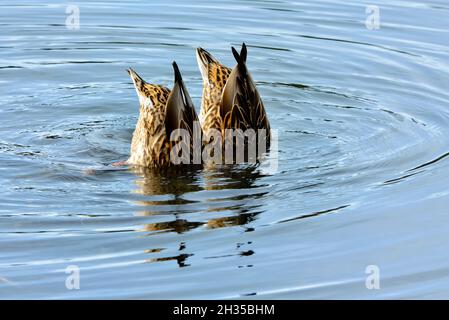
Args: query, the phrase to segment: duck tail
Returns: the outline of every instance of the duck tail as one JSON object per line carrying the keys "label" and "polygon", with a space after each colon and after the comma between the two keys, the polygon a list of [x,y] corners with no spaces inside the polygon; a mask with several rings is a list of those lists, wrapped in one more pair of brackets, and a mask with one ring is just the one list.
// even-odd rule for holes
{"label": "duck tail", "polygon": [[204,81],[208,82],[209,80],[209,72],[210,68],[209,67],[214,64],[218,65],[220,64],[218,60],[210,53],[202,48],[198,47],[196,51],[197,62],[202,75]]}
{"label": "duck tail", "polygon": [[174,70],[174,82],[176,83],[180,83],[184,80],[182,80],[182,76],[180,72],[179,68],[176,62],[177,61],[173,61],[172,65]]}
{"label": "duck tail", "polygon": [[142,86],[147,82],[140,76],[131,68],[128,68],[127,71],[133,81],[133,82],[135,86],[140,88]]}
{"label": "duck tail", "polygon": [[241,59],[245,62],[246,62],[247,58],[247,47],[245,43],[243,41],[242,48],[240,54]]}
{"label": "duck tail", "polygon": [[242,54],[239,54],[235,48],[233,46],[232,48],[232,52],[234,57],[237,62],[237,66],[239,71],[240,77],[244,77],[247,75],[246,60],[247,54],[246,47],[245,45],[244,50],[242,47]]}

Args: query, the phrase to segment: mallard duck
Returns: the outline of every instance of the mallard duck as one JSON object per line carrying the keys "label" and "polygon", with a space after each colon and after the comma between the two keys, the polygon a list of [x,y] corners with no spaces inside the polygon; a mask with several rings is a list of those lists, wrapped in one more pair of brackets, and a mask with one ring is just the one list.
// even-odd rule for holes
{"label": "mallard duck", "polygon": [[163,86],[148,83],[144,80],[131,68],[127,70],[132,80],[138,96],[140,105],[140,115],[133,136],[131,146],[130,156],[125,164],[147,167],[167,167],[174,164],[171,160],[170,155],[176,144],[170,141],[170,136],[173,131],[177,129],[183,129],[188,130],[191,134],[194,130],[194,124],[198,119],[194,106],[183,81],[182,77],[176,62],[173,62],[174,76],[174,86],[171,91]]}
{"label": "mallard duck", "polygon": [[269,144],[270,131],[270,126],[264,106],[261,98],[246,65],[247,55],[247,48],[244,42],[240,54],[232,46],[232,52],[238,64],[232,69],[223,65],[207,51],[201,48],[197,48],[197,59],[203,80],[203,93],[200,117],[201,124],[203,132],[207,133],[209,129],[213,128],[222,131],[223,137],[225,129],[253,129],[255,130],[262,129],[266,130],[267,143]]}

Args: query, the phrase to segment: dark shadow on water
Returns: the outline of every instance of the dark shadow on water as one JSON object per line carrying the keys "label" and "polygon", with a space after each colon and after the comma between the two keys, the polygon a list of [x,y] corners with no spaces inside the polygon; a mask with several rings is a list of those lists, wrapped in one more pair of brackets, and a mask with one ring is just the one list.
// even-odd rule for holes
{"label": "dark shadow on water", "polygon": [[[178,267],[182,268],[183,267],[190,266],[190,264],[186,263],[187,258],[188,258],[194,255],[193,254],[185,253],[180,253],[179,255],[157,258],[151,258],[146,260],[147,263],[159,262],[170,261],[176,261],[178,265]],[[178,251],[181,252],[186,249],[186,246],[184,242],[181,242],[179,246],[179,247]],[[156,250],[158,251],[152,250],[146,250],[145,253],[150,253],[159,252],[162,250]]]}
{"label": "dark shadow on water", "polygon": [[350,206],[351,205],[343,205],[341,206],[321,211],[314,212],[309,214],[303,214],[296,217],[291,218],[282,220],[277,222],[277,223],[281,223],[290,222],[296,220],[304,219],[319,216],[325,214],[334,213],[346,208]]}
{"label": "dark shadow on water", "polygon": [[449,157],[449,152],[448,152],[430,161],[420,165],[412,169],[408,170],[409,172],[424,168],[425,167],[429,166],[441,161],[442,160],[447,159],[445,158]]}

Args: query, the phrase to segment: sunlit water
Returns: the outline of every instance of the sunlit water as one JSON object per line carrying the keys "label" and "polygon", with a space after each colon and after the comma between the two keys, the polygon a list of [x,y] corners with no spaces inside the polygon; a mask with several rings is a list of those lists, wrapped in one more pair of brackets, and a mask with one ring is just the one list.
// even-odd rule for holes
{"label": "sunlit water", "polygon": [[[380,10],[380,30],[366,28],[366,5],[356,1],[228,1],[216,2],[156,1],[119,2],[115,1],[76,1],[80,9],[80,30],[66,29],[66,5],[54,0],[39,4],[22,1],[1,1],[0,10],[0,298],[393,298],[449,298],[449,161],[449,22],[447,1],[374,1]],[[110,163],[126,159],[138,113],[137,97],[125,69],[131,65],[149,81],[172,87],[171,61],[176,58],[198,110],[202,84],[194,53],[197,46],[205,47],[230,67],[234,62],[229,46],[239,46],[244,40],[249,46],[248,64],[263,98],[271,124],[279,132],[279,169],[272,174],[247,166],[192,171],[178,176],[110,167]],[[374,264],[380,271],[380,290],[368,290],[365,285],[367,267]],[[80,290],[66,289],[67,266],[79,266],[81,274]]]}

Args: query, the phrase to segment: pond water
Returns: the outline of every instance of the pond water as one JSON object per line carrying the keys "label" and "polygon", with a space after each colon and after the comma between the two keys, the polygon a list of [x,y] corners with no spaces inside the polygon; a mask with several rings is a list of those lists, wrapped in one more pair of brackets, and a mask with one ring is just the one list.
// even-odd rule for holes
{"label": "pond water", "polygon": [[[6,0],[0,7],[0,298],[90,299],[99,298],[187,299],[214,298],[332,299],[449,298],[449,111],[449,5],[444,1],[375,1],[380,19],[377,26],[377,9],[355,1],[228,1],[216,3],[202,0],[190,4],[185,1],[76,1],[80,14],[80,29],[67,29],[66,20],[73,8],[56,1],[28,2]],[[172,87],[171,61],[177,60],[198,111],[203,85],[195,56],[195,47],[202,46],[230,67],[235,63],[229,47],[240,46],[243,41],[248,45],[248,64],[265,104],[272,128],[278,129],[279,159],[277,171],[268,173],[257,167],[242,166],[193,171],[175,175],[111,167],[110,163],[126,159],[138,113],[138,101],[126,68],[131,66],[148,81]],[[69,266],[80,268],[80,290],[66,289]],[[366,280],[378,274],[380,289],[367,289]]]}

